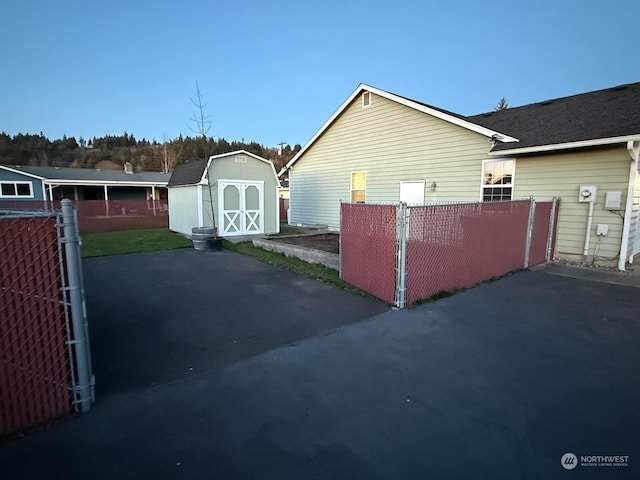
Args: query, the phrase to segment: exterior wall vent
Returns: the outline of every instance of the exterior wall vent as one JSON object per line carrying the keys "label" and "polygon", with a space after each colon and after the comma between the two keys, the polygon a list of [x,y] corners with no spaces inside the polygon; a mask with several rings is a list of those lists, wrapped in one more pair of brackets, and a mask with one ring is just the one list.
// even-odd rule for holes
{"label": "exterior wall vent", "polygon": [[366,91],[362,93],[362,106],[363,108],[368,107],[371,105],[371,92]]}

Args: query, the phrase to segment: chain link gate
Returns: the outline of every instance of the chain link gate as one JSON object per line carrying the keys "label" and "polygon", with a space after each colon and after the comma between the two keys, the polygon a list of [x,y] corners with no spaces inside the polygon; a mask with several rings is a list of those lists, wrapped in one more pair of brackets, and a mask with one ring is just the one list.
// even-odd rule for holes
{"label": "chain link gate", "polygon": [[75,411],[88,412],[94,399],[93,392],[94,379],[92,375],[85,308],[76,211],[69,200],[62,202],[62,210],[3,210],[0,203],[0,437],[42,424]]}

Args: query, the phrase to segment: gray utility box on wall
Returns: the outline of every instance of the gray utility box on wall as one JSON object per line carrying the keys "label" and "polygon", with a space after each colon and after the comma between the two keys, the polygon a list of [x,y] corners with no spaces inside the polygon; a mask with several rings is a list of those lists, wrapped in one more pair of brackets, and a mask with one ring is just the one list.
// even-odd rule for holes
{"label": "gray utility box on wall", "polygon": [[615,192],[609,191],[611,192],[606,192],[605,199],[605,209],[612,210],[619,210],[621,207],[622,192]]}

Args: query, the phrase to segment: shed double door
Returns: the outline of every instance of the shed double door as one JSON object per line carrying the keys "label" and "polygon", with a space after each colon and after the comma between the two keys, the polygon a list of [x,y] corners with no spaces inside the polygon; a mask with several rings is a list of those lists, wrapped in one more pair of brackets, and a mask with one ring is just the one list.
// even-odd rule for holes
{"label": "shed double door", "polygon": [[218,198],[220,225],[220,236],[229,236],[259,234],[264,232],[264,212],[263,181],[218,180]]}

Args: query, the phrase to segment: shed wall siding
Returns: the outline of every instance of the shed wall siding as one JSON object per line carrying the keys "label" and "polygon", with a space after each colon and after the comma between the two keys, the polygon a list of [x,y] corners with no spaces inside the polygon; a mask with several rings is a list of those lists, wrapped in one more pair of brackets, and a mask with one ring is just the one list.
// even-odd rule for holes
{"label": "shed wall siding", "polygon": [[199,226],[197,211],[197,186],[186,186],[184,187],[172,187],[168,189],[169,209],[169,226],[170,230],[188,235],[191,235],[191,228]]}
{"label": "shed wall siding", "polygon": [[[424,180],[426,185],[424,202],[463,201],[479,201],[482,160],[486,158],[490,146],[488,138],[389,100],[372,94],[371,106],[362,109],[360,96],[356,99],[295,164],[290,172],[290,224],[325,224],[334,229],[339,228],[339,201],[350,201],[350,172],[366,171],[366,202],[399,202],[400,181]],[[434,192],[429,188],[433,181],[438,185]]]}
{"label": "shed wall siding", "polygon": [[[552,154],[542,156],[517,159],[514,186],[514,197],[533,197],[539,201],[549,200],[554,196],[562,197],[558,222],[556,254],[560,256],[583,255],[588,209],[588,203],[578,203],[579,187],[583,185],[596,185],[597,191],[590,240],[589,255],[594,255],[597,246],[597,256],[613,258],[619,254],[621,241],[624,209],[627,193],[630,160],[625,147],[587,151]],[[604,209],[606,191],[622,191],[622,202],[619,214]],[[608,235],[600,237],[599,246],[596,231],[596,224],[607,224],[609,228]]]}

